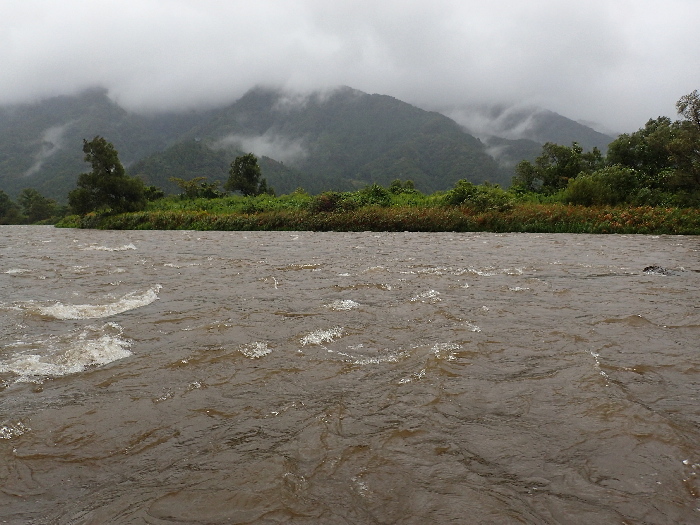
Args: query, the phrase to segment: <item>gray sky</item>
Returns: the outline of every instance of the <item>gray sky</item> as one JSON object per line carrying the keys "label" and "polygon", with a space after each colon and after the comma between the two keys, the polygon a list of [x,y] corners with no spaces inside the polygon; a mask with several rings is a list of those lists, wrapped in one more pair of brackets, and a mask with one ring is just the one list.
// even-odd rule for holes
{"label": "gray sky", "polygon": [[302,91],[344,84],[367,92],[388,94],[428,109],[472,103],[535,104],[574,119],[596,122],[614,131],[634,131],[649,118],[664,115],[675,118],[675,101],[700,86],[700,0],[478,0],[117,0],[0,0],[0,104],[29,101],[52,95],[74,93],[88,87],[102,85],[117,102],[130,109],[172,109],[231,102],[255,85],[268,84]]}

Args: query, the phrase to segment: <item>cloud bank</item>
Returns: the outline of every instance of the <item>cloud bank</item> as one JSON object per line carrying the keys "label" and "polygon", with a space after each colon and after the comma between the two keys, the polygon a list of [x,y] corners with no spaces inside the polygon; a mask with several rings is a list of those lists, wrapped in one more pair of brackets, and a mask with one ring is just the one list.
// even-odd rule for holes
{"label": "cloud bank", "polygon": [[628,132],[642,126],[648,118],[662,115],[675,116],[675,100],[700,86],[700,69],[696,67],[700,49],[700,3],[695,0],[592,0],[588,2],[497,0],[489,2],[466,0],[334,0],[238,0],[97,0],[91,3],[77,0],[1,0],[0,59],[5,74],[0,75],[0,104],[26,102],[54,95],[75,93],[88,87],[103,86],[117,102],[134,111],[184,109],[232,102],[256,84],[306,91],[345,84],[367,92],[388,94],[428,109],[441,109],[470,104],[513,104],[542,106],[572,118],[597,122],[610,129]]}

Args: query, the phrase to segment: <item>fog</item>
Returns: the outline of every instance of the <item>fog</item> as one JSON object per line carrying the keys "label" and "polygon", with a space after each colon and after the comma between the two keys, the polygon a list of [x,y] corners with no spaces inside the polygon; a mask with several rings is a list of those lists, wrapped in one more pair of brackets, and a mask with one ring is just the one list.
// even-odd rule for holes
{"label": "fog", "polygon": [[464,106],[491,104],[544,107],[573,119],[595,123],[600,130],[635,131],[649,118],[664,115],[675,117],[675,101],[700,86],[700,34],[697,30],[700,8],[698,0],[594,0],[576,3],[559,0],[516,1],[398,0],[373,1],[269,0],[243,1],[191,0],[61,0],[0,0],[0,59],[4,74],[0,76],[0,104],[27,102],[54,95],[76,93],[88,87],[104,86],[115,101],[133,111],[152,111],[197,108],[231,102],[256,85],[279,87],[302,93],[344,84],[367,92],[387,94],[428,109],[457,111]]}

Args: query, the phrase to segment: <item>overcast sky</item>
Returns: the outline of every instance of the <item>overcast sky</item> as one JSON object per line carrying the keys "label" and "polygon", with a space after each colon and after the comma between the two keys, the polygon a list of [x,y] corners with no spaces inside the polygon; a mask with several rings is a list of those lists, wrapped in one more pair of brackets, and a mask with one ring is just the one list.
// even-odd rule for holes
{"label": "overcast sky", "polygon": [[255,85],[273,85],[301,91],[344,84],[367,92],[387,94],[428,109],[471,103],[535,104],[574,119],[596,122],[613,131],[634,131],[650,118],[665,115],[675,118],[675,101],[700,86],[700,0],[478,0],[88,0],[0,0],[0,104],[29,101],[53,95],[74,93],[91,86],[104,86],[115,100],[129,109],[165,109],[231,102]]}

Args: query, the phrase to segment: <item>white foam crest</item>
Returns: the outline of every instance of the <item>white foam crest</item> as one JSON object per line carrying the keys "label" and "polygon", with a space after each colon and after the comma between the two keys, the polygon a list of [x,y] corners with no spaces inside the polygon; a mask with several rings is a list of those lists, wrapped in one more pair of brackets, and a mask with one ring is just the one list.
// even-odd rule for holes
{"label": "white foam crest", "polygon": [[454,361],[457,357],[455,351],[459,350],[461,346],[455,343],[437,343],[433,346],[432,350],[435,355],[438,359],[444,359],[450,361]]}
{"label": "white foam crest", "polygon": [[304,336],[300,340],[301,346],[312,345],[320,345],[324,343],[329,343],[343,336],[344,331],[344,327],[334,327],[326,330],[317,330]]}
{"label": "white foam crest", "polygon": [[151,304],[158,299],[158,293],[162,287],[159,283],[144,292],[130,292],[115,302],[102,305],[93,305],[89,304],[77,305],[68,305],[58,302],[50,306],[29,307],[30,310],[34,309],[42,315],[53,317],[60,320],[79,319],[95,319],[104,318]]}
{"label": "white foam crest", "polygon": [[28,273],[31,273],[32,271],[31,269],[19,268],[12,268],[2,273],[4,273],[10,275],[20,275]]}
{"label": "white foam crest", "polygon": [[439,297],[440,293],[435,290],[430,290],[421,293],[414,297],[410,299],[411,302],[426,301],[432,302],[436,302],[440,301]]}
{"label": "white foam crest", "polygon": [[595,368],[598,372],[606,381],[606,383],[608,382],[609,378],[608,374],[603,370],[602,370],[600,361],[599,357],[601,355],[593,350],[590,350],[590,355],[594,358],[595,364]]}
{"label": "white foam crest", "polygon": [[[402,350],[401,352],[389,353],[383,355],[369,356],[359,356],[343,352],[337,352],[337,354],[343,357],[348,362],[357,365],[363,366],[380,364],[385,363],[395,363],[409,354]],[[354,350],[361,349],[363,345],[349,346],[348,348]]]}
{"label": "white foam crest", "polygon": [[272,351],[268,346],[266,342],[254,342],[239,346],[239,351],[244,355],[249,358],[254,359],[260,358],[271,353]]}
{"label": "white foam crest", "polygon": [[361,273],[369,273],[384,272],[389,270],[386,267],[382,266],[374,266],[368,268],[362,271],[364,272]]}
{"label": "white foam crest", "polygon": [[23,423],[24,422],[19,421],[14,423],[4,422],[0,428],[0,439],[4,439],[8,440],[21,435],[31,430],[32,429]]}
{"label": "white foam crest", "polygon": [[360,304],[352,300],[336,300],[324,306],[330,309],[338,311],[348,311],[359,307]]}
{"label": "white foam crest", "polygon": [[523,291],[527,291],[531,289],[528,287],[512,286],[508,288],[510,289],[508,290],[516,292]]}
{"label": "white foam crest", "polygon": [[[477,333],[482,331],[480,327],[470,322],[465,322],[465,325],[470,331],[475,332]],[[484,307],[482,308],[486,308],[488,307]]]}
{"label": "white foam crest", "polygon": [[411,374],[409,377],[400,379],[398,384],[404,384],[409,383],[415,381],[419,381],[426,377],[426,369],[423,369],[419,371],[419,372]]}
{"label": "white foam crest", "polygon": [[[14,382],[40,382],[43,378],[62,376],[81,372],[90,367],[103,366],[117,360],[131,356],[131,341],[124,338],[122,327],[114,323],[108,323],[100,327],[87,326],[83,331],[75,331],[63,336],[53,336],[46,340],[39,340],[23,345],[14,345],[9,357],[0,361],[0,373],[11,373],[17,376]],[[22,346],[30,347],[22,350]]]}
{"label": "white foam crest", "polygon": [[481,276],[493,276],[497,274],[492,268],[486,269],[483,270],[470,267],[468,270],[471,273]]}
{"label": "white foam crest", "polygon": [[498,269],[494,267],[489,266],[482,269],[471,267],[467,269],[468,272],[474,274],[487,277],[502,274],[516,276],[523,275],[525,269],[521,268],[510,268]]}
{"label": "white foam crest", "polygon": [[117,247],[110,247],[98,245],[91,245],[81,249],[85,251],[99,251],[116,252],[132,250],[136,250],[135,244],[130,243],[129,244]]}

